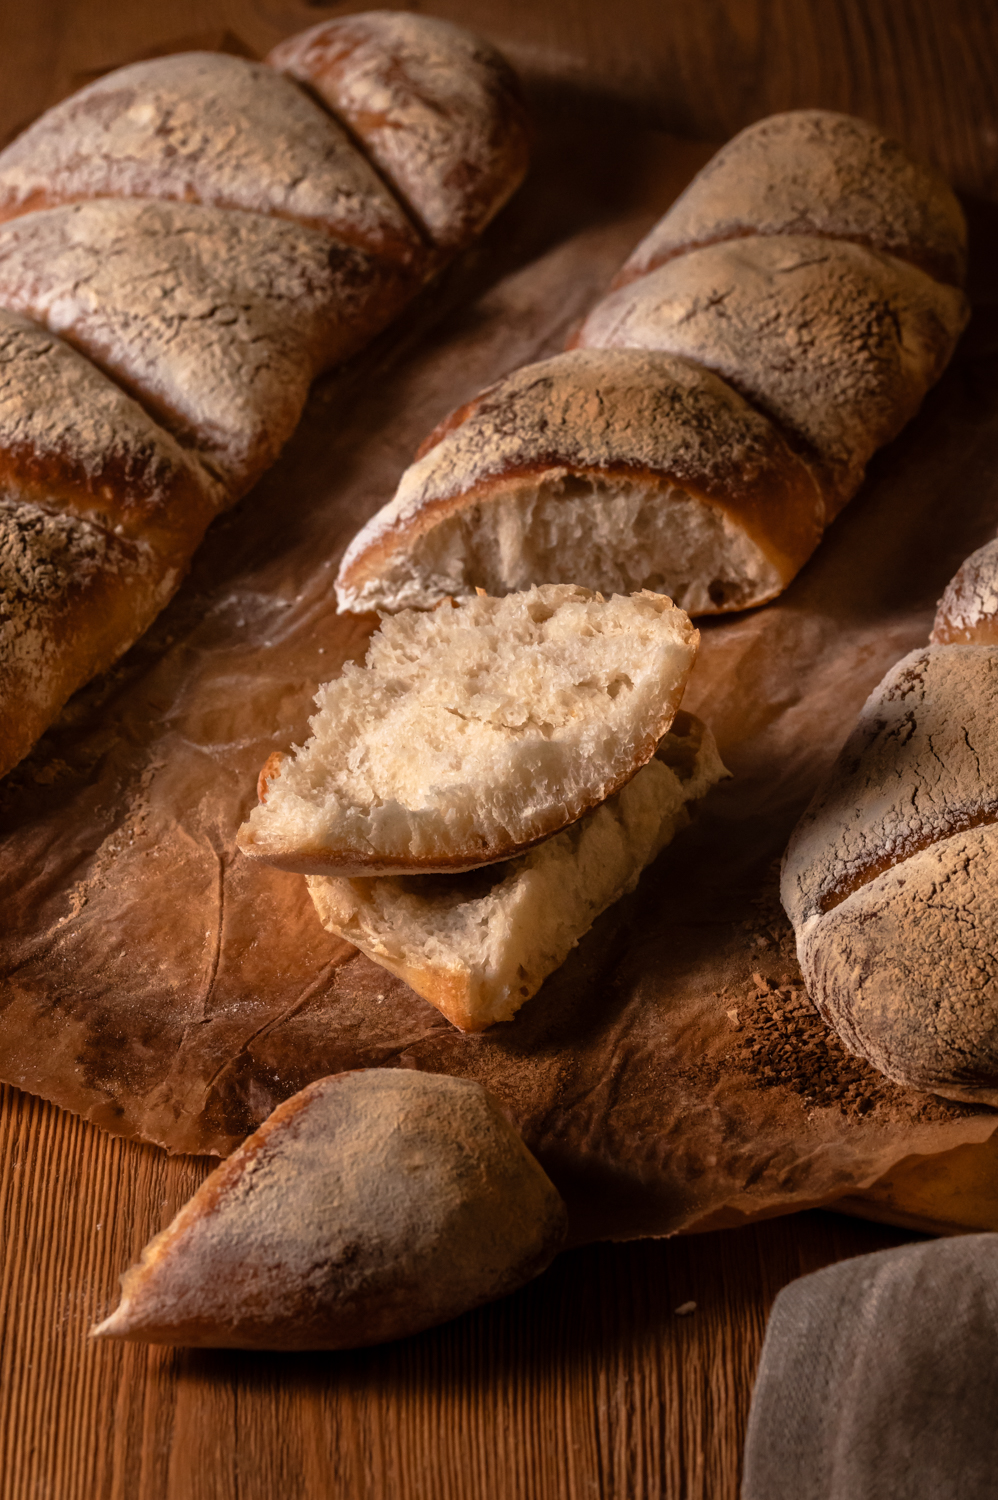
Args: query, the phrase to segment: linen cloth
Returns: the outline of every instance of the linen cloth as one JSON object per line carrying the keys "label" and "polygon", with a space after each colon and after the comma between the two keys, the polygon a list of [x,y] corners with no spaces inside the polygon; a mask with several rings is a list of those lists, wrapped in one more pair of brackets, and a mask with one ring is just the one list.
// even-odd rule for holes
{"label": "linen cloth", "polygon": [[906,1246],[844,1261],[794,1282],[779,1293],[770,1316],[751,1407],[745,1452],[742,1500],[963,1500],[993,1500],[998,1494],[998,1234],[982,1234]]}

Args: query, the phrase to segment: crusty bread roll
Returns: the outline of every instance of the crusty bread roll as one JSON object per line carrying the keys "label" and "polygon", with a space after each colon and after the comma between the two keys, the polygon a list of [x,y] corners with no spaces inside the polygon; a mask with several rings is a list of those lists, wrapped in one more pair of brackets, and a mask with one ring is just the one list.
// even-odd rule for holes
{"label": "crusty bread roll", "polygon": [[[558,356],[509,377],[444,420],[402,480],[396,497],[358,534],[344,558],[337,585],[341,610],[396,609],[484,586],[493,592],[543,581],[574,581],[605,592],[621,586],[659,587],[695,614],[741,609],[774,598],[813,551],[824,528],[857,489],[870,456],[908,421],[948,361],[968,315],[962,279],[966,230],[958,203],[946,185],[871,126],[822,110],[773,117],[747,129],[706,167],[635,252],[572,342],[591,357]],[[690,401],[691,380],[665,355],[693,361],[716,378]],[[668,420],[656,426],[654,357]],[[744,397],[746,416],[729,420],[731,389]],[[771,505],[765,500],[775,469],[779,475]],[[625,377],[626,358],[646,357]]]}
{"label": "crusty bread roll", "polygon": [[[47,113],[0,155],[0,466],[9,477],[0,524],[0,775],[22,758],[71,692],[126,649],[173,593],[210,518],[244,492],[274,460],[298,421],[312,378],[356,352],[481,228],[517,186],[525,166],[524,124],[511,71],[489,46],[441,21],[378,12],[314,27],[300,57],[292,38],[272,65],[200,53],[135,64],[107,75]],[[434,212],[414,194],[429,152]],[[281,72],[310,79],[308,57],[336,58],[310,88]],[[39,406],[40,356],[56,381]]]}
{"label": "crusty bread roll", "polygon": [[405,981],[463,1031],[477,1031],[510,1018],[564,960],[602,911],[635,887],[642,870],[690,819],[688,808],[726,775],[709,729],[681,709],[655,755],[620,791],[575,823],[515,859],[461,875],[370,878],[309,877],[309,890],[322,923]]}
{"label": "crusty bread roll", "polygon": [[998,645],[931,646],[911,653],[894,667],[871,695],[830,776],[819,789],[789,842],[784,861],[781,895],[796,932],[802,970],[814,1003],[846,1044],[898,1083],[973,1102],[998,1104],[998,891],[994,876],[998,838]]}
{"label": "crusty bread roll", "polygon": [[362,1070],[320,1079],[281,1105],[204,1184],[170,1224],[144,1248],[140,1262],[122,1275],[122,1301],[92,1336],[163,1344],[260,1349],[340,1349],[374,1344],[415,1333],[514,1290],[542,1271],[562,1246],[568,1217],[560,1195],[490,1096],[474,1081],[404,1070]]}
{"label": "crusty bread roll", "polygon": [[510,858],[574,821],[616,791],[650,758],[672,721],[694,662],[699,635],[665,596],[649,593],[609,599],[567,585],[549,585],[500,599],[476,596],[428,614],[410,611],[386,619],[372,639],[364,667],[348,663],[340,677],[319,689],[308,743],[267,777],[266,795],[239,833],[243,852],[292,871],[353,876],[459,871]]}

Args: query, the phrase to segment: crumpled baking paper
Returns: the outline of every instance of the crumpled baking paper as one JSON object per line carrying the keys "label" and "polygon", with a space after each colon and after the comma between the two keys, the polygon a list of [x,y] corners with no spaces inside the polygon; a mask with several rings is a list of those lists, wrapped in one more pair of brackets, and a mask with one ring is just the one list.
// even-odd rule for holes
{"label": "crumpled baking paper", "polygon": [[[954,364],[904,435],[874,460],[867,483],[781,600],[754,613],[702,622],[703,644],[685,704],[711,724],[734,779],[713,791],[702,812],[511,1023],[465,1037],[403,985],[319,926],[302,878],[248,863],[233,845],[267,755],[305,737],[314,688],[362,652],[375,619],[337,618],[332,584],[340,554],[358,526],[389,497],[420,440],[446,412],[516,365],[556,352],[640,236],[712,150],[654,135],[555,83],[536,85],[539,153],[532,179],[469,260],[369,354],[316,389],[298,434],[263,484],[211,529],[182,591],[153,628],[108,676],[79,694],[33,755],[1,784],[0,1077],[116,1132],[179,1152],[225,1154],[280,1101],[318,1076],[355,1067],[408,1067],[477,1077],[497,1094],[569,1202],[573,1239],[620,1238],[734,1224],[850,1195],[859,1211],[906,1219],[904,1180],[913,1164],[923,1186],[911,1223],[933,1218],[925,1165],[979,1151],[996,1124],[993,1113],[872,1085],[859,1113],[746,1063],[746,996],[800,981],[772,894],[776,861],[813,788],[847,735],[862,701],[892,662],[926,638],[938,594],[962,558],[994,532],[998,518],[998,316],[983,300]],[[949,1217],[973,1222],[973,1185]],[[985,268],[991,248],[982,229],[974,251]]]}

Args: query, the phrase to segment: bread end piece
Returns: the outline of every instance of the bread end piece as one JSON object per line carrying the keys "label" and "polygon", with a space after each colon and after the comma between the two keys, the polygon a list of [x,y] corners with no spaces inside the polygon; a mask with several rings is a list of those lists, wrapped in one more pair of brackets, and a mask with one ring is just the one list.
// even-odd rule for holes
{"label": "bread end piece", "polygon": [[194,1346],[258,1349],[339,1349],[374,1344],[420,1331],[515,1289],[544,1269],[564,1243],[568,1215],[559,1194],[492,1097],[475,1081],[402,1069],[371,1069],[326,1076],[283,1103],[206,1182],[122,1278],[122,1302],[92,1333],[92,1337]]}
{"label": "bread end piece", "polygon": [[462,1031],[480,1031],[497,1022],[509,1020],[563,961],[603,910],[634,888],[643,869],[690,819],[688,808],[727,774],[709,730],[695,717],[681,710],[655,756],[627,785],[595,810],[517,859],[458,876],[422,876],[363,879],[309,877],[309,890],[323,925],[400,978]]}
{"label": "bread end piece", "polygon": [[608,595],[645,589],[666,594],[689,614],[710,614],[752,607],[778,596],[817,546],[828,517],[828,499],[816,470],[789,447],[778,430],[721,379],[687,359],[649,349],[576,349],[513,372],[439,426],[438,438],[402,476],[396,495],[355,537],[343,558],[336,586],[341,611],[428,609],[445,597],[472,594],[477,585],[498,596],[540,583],[578,583]]}

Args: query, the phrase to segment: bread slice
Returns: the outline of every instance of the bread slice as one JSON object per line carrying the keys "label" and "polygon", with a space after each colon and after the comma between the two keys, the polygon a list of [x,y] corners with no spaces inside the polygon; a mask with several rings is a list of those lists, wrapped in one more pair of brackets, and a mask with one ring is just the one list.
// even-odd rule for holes
{"label": "bread slice", "polygon": [[562,962],[601,912],[635,886],[642,870],[690,819],[688,807],[727,774],[709,730],[690,714],[680,711],[653,759],[615,795],[581,819],[514,860],[456,876],[423,876],[365,879],[311,877],[307,883],[322,924],[405,981],[463,1031],[479,1031],[496,1022],[508,1020]]}
{"label": "bread slice", "polygon": [[340,678],[319,689],[311,739],[266,780],[265,799],[238,835],[243,851],[293,872],[355,876],[397,873],[453,872],[507,859],[572,823],[623,785],[652,757],[678,706],[700,639],[687,616],[662,595],[647,592],[608,600],[573,585],[546,585],[500,599],[473,596],[430,613],[408,611],[383,621],[363,667],[348,665]]}

